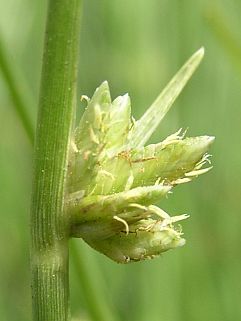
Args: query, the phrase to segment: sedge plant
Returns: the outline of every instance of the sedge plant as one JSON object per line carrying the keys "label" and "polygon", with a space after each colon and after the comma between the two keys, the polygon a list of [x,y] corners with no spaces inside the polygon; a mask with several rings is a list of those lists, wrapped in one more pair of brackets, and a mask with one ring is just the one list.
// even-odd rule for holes
{"label": "sedge plant", "polygon": [[204,167],[209,161],[208,150],[214,138],[209,136],[185,137],[185,132],[179,130],[158,144],[145,145],[199,64],[205,51],[201,48],[184,65],[141,118],[135,121],[131,114],[131,104],[128,94],[111,99],[108,83],[104,81],[97,89],[91,99],[86,97],[87,107],[79,123],[75,129],[76,88],[80,10],[80,0],[50,0],[48,12],[42,75],[35,147],[33,190],[31,217],[32,246],[31,250],[33,315],[35,321],[65,321],[69,319],[68,242],[71,237],[81,238],[92,247],[118,263],[128,263],[153,258],[168,250],[184,245],[185,241],[180,227],[174,224],[187,218],[186,214],[171,216],[155,204],[162,198],[167,197],[174,187],[180,184],[189,182],[194,178],[208,171],[211,167]]}

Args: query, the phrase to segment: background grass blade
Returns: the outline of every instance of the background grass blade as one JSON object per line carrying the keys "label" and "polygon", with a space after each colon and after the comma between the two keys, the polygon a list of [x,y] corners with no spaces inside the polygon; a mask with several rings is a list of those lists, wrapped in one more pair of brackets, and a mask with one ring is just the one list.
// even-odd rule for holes
{"label": "background grass blade", "polygon": [[213,5],[205,12],[205,16],[207,20],[210,30],[216,39],[219,44],[224,50],[227,54],[230,60],[241,76],[241,41],[236,31],[232,30],[230,25],[229,20],[219,7]]}
{"label": "background grass blade", "polygon": [[13,105],[19,118],[20,118],[28,138],[33,145],[34,139],[34,131],[33,120],[31,119],[28,111],[32,109],[32,106],[29,104],[34,104],[33,100],[28,90],[24,84],[24,79],[20,75],[18,68],[14,62],[14,61],[10,59],[10,54],[7,49],[1,36],[0,37],[0,69],[1,71],[12,100],[13,101]]}

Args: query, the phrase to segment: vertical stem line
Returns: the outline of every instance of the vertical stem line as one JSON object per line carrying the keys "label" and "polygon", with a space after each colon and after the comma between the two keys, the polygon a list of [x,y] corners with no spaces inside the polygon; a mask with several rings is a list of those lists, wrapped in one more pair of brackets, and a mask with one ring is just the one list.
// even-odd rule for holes
{"label": "vertical stem line", "polygon": [[68,149],[73,119],[75,113],[76,95],[77,65],[79,41],[80,15],[81,0],[49,0],[45,40],[39,107],[35,147],[33,190],[31,214],[32,249],[31,253],[32,275],[33,321],[67,321],[69,316],[68,251],[69,225],[63,211],[64,187],[67,167]]}

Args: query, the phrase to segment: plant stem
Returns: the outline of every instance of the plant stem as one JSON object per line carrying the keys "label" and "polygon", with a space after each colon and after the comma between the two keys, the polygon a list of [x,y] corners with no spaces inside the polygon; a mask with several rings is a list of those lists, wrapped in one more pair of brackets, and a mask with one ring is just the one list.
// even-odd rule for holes
{"label": "plant stem", "polygon": [[[85,261],[87,257],[87,254],[82,252],[77,246],[77,244],[72,242],[71,246],[72,252],[70,259],[76,271],[76,276],[86,299],[88,313],[92,316],[93,320],[117,320],[117,316],[114,313],[110,303],[102,298],[102,284],[99,283],[103,278],[99,269],[95,261],[92,258],[91,268],[95,271],[95,280],[93,280],[93,277],[86,266]],[[1,41],[0,48],[0,67],[3,73],[5,82],[12,97],[13,103],[13,107],[17,114],[25,132],[31,143],[33,146],[34,138],[34,125],[29,114],[30,107],[32,104],[30,89],[26,86],[25,90],[20,90],[18,84],[27,83],[26,82],[20,70],[16,76],[16,71],[17,65],[12,66],[13,62],[8,59],[11,55],[4,43]],[[19,107],[23,111],[19,113]],[[99,273],[97,277],[96,273]]]}
{"label": "plant stem", "polygon": [[67,321],[69,313],[68,247],[69,229],[69,223],[64,214],[63,210],[68,151],[73,119],[75,112],[76,85],[80,19],[80,0],[49,0],[41,85],[35,149],[35,161],[31,218],[32,240],[32,279],[33,317],[34,321]]}

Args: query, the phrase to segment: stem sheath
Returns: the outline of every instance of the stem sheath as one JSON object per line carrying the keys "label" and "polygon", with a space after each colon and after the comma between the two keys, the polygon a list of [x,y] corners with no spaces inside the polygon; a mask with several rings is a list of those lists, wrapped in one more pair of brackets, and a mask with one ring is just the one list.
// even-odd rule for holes
{"label": "stem sheath", "polygon": [[76,86],[80,20],[80,0],[50,0],[48,10],[44,52],[38,116],[35,149],[34,172],[32,206],[31,213],[32,248],[31,254],[32,272],[33,321],[67,321],[69,314],[68,253],[69,223],[64,214],[65,177],[67,168],[68,148],[75,110],[76,98]]}

